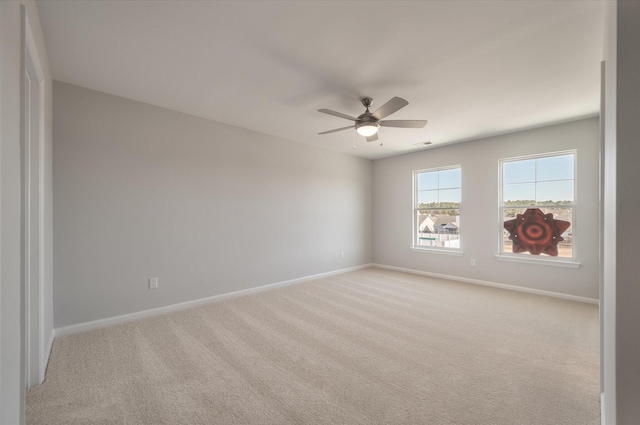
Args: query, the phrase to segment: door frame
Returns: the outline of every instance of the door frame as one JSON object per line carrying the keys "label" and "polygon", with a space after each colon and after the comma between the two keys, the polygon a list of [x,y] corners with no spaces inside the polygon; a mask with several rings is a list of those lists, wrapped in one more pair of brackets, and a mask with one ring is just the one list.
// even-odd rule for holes
{"label": "door frame", "polygon": [[[23,126],[21,145],[21,175],[22,199],[21,218],[23,222],[21,236],[22,240],[23,290],[24,337],[25,381],[27,388],[41,384],[44,380],[46,364],[44,333],[44,198],[44,173],[45,97],[44,74],[28,16],[25,16],[23,28],[24,34],[23,79],[23,87],[21,87]],[[31,100],[28,90],[30,81],[35,85],[38,93],[37,104],[31,109]],[[31,134],[32,125],[37,125],[37,152],[33,152]],[[37,246],[33,247],[32,227],[37,228]],[[32,208],[31,202],[33,191],[36,191],[37,205]],[[32,167],[37,167],[37,181],[32,180]],[[37,255],[32,262],[32,253],[35,248]],[[36,116],[31,115],[35,110]],[[37,276],[31,280],[32,275]]]}

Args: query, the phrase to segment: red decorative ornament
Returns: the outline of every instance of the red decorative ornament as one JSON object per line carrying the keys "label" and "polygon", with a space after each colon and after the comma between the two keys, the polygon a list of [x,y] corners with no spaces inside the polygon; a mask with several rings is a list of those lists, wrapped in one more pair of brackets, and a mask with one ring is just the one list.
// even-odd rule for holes
{"label": "red decorative ornament", "polygon": [[565,239],[560,235],[569,228],[571,223],[567,221],[554,219],[552,213],[544,214],[539,208],[532,208],[527,210],[522,214],[517,214],[516,219],[504,221],[504,228],[510,233],[509,239],[513,241],[512,248],[513,253],[528,252],[534,255],[538,255],[542,253],[552,256],[558,256],[557,243]]}

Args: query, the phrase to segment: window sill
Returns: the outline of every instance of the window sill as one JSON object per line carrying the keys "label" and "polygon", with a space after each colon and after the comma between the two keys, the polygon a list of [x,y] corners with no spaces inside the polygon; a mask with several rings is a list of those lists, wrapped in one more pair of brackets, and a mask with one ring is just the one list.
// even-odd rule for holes
{"label": "window sill", "polygon": [[463,252],[458,249],[448,249],[421,247],[410,247],[411,251],[415,252],[426,253],[430,253],[443,255],[458,256],[462,256]]}
{"label": "window sill", "polygon": [[541,258],[531,258],[523,256],[501,255],[499,254],[495,256],[497,260],[501,261],[514,262],[533,264],[537,264],[550,266],[570,268],[578,268],[582,265],[579,262],[571,260],[556,260]]}

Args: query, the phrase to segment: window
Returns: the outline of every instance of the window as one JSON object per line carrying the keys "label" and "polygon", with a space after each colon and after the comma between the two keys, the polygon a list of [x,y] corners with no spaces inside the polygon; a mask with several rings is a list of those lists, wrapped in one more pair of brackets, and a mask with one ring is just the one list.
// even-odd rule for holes
{"label": "window", "polygon": [[[575,151],[512,159],[500,160],[501,176],[500,214],[501,220],[500,233],[501,237],[500,254],[533,258],[554,259],[556,250],[558,259],[571,260],[575,258],[574,240],[575,198]],[[539,246],[530,250],[521,250],[524,241],[515,242],[509,238],[511,233],[504,228],[505,221],[515,219],[520,213],[522,218],[526,209],[541,209],[543,215],[552,214],[552,219],[561,221],[559,227],[548,228],[543,225],[534,225],[528,228],[519,228],[528,242]],[[544,245],[548,248],[538,248]],[[537,255],[531,255],[537,251]]]}
{"label": "window", "polygon": [[460,216],[461,194],[461,170],[460,166],[414,171],[414,238],[413,247],[418,248],[437,248],[454,250],[460,248]]}

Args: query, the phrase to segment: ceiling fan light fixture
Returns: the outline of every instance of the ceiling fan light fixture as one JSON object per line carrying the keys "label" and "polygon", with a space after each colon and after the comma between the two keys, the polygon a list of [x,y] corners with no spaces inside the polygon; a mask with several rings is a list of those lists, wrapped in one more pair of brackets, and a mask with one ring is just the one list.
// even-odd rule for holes
{"label": "ceiling fan light fixture", "polygon": [[364,137],[368,137],[372,136],[377,133],[379,128],[379,124],[376,122],[367,122],[356,125],[356,130],[360,135]]}

